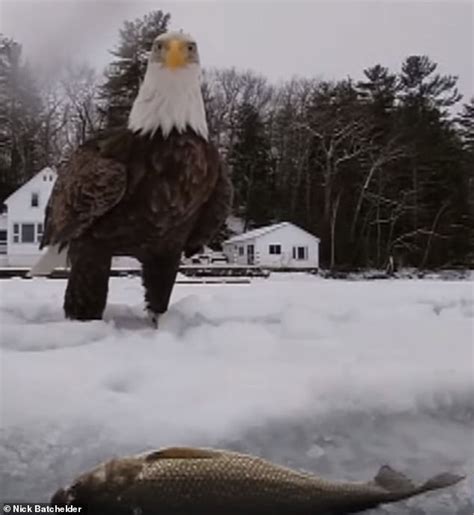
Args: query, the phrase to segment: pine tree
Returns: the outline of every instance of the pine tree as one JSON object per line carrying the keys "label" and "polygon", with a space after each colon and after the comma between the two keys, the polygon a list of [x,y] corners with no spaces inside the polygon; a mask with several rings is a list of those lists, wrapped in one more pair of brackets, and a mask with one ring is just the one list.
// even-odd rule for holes
{"label": "pine tree", "polygon": [[307,130],[313,137],[311,142],[305,174],[308,178],[304,185],[306,190],[311,187],[317,191],[314,208],[320,211],[317,233],[322,237],[321,254],[321,261],[333,269],[339,263],[339,253],[346,254],[348,247],[352,246],[347,233],[353,214],[351,203],[358,186],[360,174],[360,159],[368,151],[371,125],[367,123],[367,118],[355,86],[350,79],[335,83],[323,82],[315,89],[310,102],[307,107]]}
{"label": "pine tree", "polygon": [[462,144],[464,160],[463,161],[466,180],[466,187],[468,194],[468,199],[469,209],[465,216],[466,220],[465,224],[468,228],[468,240],[467,244],[468,248],[468,263],[471,267],[474,266],[474,97],[472,97],[469,103],[464,104],[461,112],[457,120],[460,135]]}
{"label": "pine tree", "polygon": [[155,38],[162,33],[166,32],[170,18],[170,14],[165,14],[160,10],[156,10],[132,22],[126,21],[119,33],[119,43],[117,48],[110,53],[116,58],[108,67],[106,71],[106,81],[101,88],[101,98],[104,103],[103,108],[106,126],[111,127],[126,123],[133,101],[137,95],[140,83],[146,70],[148,53]]}
{"label": "pine tree", "polygon": [[258,110],[252,105],[244,102],[239,108],[237,118],[237,126],[234,144],[230,150],[229,158],[235,191],[235,201],[238,213],[243,214],[245,230],[250,226],[259,226],[270,222],[273,216],[272,195],[274,188],[272,162],[270,150],[270,143],[264,122]]}
{"label": "pine tree", "polygon": [[469,103],[465,103],[461,112],[457,119],[459,130],[460,135],[463,141],[463,146],[467,152],[471,153],[474,157],[474,97],[472,97]]}
{"label": "pine tree", "polygon": [[429,111],[436,111],[444,117],[447,113],[444,108],[450,107],[459,101],[461,97],[456,87],[457,77],[450,75],[442,76],[435,73],[438,65],[425,55],[414,55],[408,57],[403,64],[400,79],[402,90],[401,98],[406,106],[415,109],[420,116],[422,110]]}
{"label": "pine tree", "polygon": [[460,96],[456,88],[457,78],[449,75],[443,76],[436,73],[437,65],[426,56],[409,56],[403,64],[400,76],[401,90],[399,96],[398,118],[397,122],[405,144],[410,147],[410,157],[402,162],[397,176],[398,182],[398,191],[404,192],[408,206],[405,216],[400,220],[398,234],[395,242],[410,264],[416,266],[438,266],[452,261],[452,249],[457,245],[454,240],[460,240],[464,237],[455,228],[464,227],[461,221],[466,208],[466,197],[460,194],[465,186],[464,176],[462,170],[462,153],[447,109],[459,101]]}
{"label": "pine tree", "polygon": [[396,95],[399,90],[400,86],[396,75],[391,73],[387,68],[378,64],[370,68],[364,70],[365,80],[359,82],[357,85],[361,101],[367,105],[369,114],[373,125],[373,132],[375,137],[381,136],[382,140],[387,138],[388,134],[392,128],[392,116],[395,106]]}
{"label": "pine tree", "polygon": [[406,152],[395,126],[396,98],[401,86],[397,76],[381,65],[378,64],[364,71],[365,79],[357,84],[359,99],[363,104],[370,135],[370,143],[365,154],[360,158],[361,172],[361,179],[357,185],[357,200],[351,224],[350,239],[353,243],[355,263],[368,263],[379,268],[388,262],[387,245],[392,227],[386,221],[391,219],[392,212],[397,205],[396,192],[393,182],[394,173],[397,163]]}

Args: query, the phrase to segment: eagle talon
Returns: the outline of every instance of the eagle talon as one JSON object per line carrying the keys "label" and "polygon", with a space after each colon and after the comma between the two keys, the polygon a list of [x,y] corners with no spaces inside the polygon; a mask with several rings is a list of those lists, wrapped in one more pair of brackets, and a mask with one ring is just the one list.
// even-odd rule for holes
{"label": "eagle talon", "polygon": [[153,327],[156,329],[158,328],[159,324],[159,322],[160,314],[148,309],[147,311],[148,319]]}

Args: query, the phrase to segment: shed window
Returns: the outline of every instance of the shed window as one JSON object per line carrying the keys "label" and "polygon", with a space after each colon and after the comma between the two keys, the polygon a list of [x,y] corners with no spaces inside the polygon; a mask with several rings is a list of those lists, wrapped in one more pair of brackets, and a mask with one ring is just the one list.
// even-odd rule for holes
{"label": "shed window", "polygon": [[245,247],[241,246],[238,248],[239,256],[243,256],[244,254],[244,248]]}
{"label": "shed window", "polygon": [[39,194],[37,193],[32,193],[31,198],[31,207],[38,207],[39,205]]}
{"label": "shed window", "polygon": [[274,255],[280,255],[281,253],[281,245],[279,244],[271,244],[273,245],[269,245],[269,254]]}
{"label": "shed window", "polygon": [[308,258],[308,247],[303,246],[299,246],[297,247],[293,247],[293,259],[298,260],[307,260]]}

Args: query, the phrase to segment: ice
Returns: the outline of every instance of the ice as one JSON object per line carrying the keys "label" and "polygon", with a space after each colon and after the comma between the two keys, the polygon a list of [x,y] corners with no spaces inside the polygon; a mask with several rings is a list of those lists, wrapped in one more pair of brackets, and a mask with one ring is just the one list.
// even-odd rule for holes
{"label": "ice", "polygon": [[[2,500],[46,501],[57,488],[104,459],[168,445],[186,444],[233,448],[332,478],[368,481],[385,462],[419,480],[445,470],[472,475],[474,460],[472,450],[474,410],[473,337],[473,282],[429,280],[357,281],[327,280],[305,274],[274,274],[268,279],[254,279],[249,285],[176,285],[169,312],[161,319],[158,332],[149,326],[144,309],[142,289],[139,278],[112,278],[105,320],[88,323],[65,321],[62,311],[64,280],[16,279],[0,281],[1,353],[1,391],[0,480]],[[371,513],[472,514],[472,477],[453,488]]]}

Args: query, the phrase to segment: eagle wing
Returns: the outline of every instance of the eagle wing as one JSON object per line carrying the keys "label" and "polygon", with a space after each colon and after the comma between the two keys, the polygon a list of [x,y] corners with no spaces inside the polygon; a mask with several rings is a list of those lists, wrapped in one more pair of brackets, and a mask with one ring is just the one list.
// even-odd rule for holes
{"label": "eagle wing", "polygon": [[119,160],[103,155],[100,144],[96,142],[92,144],[86,144],[76,150],[65,167],[60,170],[46,209],[44,234],[41,244],[41,248],[47,245],[58,244],[63,247],[71,240],[83,234],[98,219],[114,207],[124,196],[127,186],[127,172],[126,165]]}
{"label": "eagle wing", "polygon": [[185,254],[187,258],[196,253],[213,238],[223,224],[230,213],[233,197],[233,188],[227,168],[218,153],[217,149],[211,148],[212,156],[211,160],[218,163],[218,174],[216,183],[212,192],[209,198],[203,207],[193,230],[188,239],[185,249]]}

